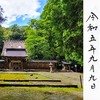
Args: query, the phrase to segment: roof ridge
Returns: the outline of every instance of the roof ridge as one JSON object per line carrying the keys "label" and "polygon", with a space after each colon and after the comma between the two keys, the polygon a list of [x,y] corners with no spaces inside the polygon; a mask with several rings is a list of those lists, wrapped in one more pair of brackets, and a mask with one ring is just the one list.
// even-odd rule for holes
{"label": "roof ridge", "polygon": [[3,42],[24,42],[24,40],[3,40]]}

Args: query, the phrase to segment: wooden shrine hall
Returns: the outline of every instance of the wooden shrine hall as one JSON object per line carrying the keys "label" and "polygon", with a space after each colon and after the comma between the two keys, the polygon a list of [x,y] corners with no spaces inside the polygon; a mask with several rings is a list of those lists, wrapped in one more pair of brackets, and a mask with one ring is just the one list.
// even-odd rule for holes
{"label": "wooden shrine hall", "polygon": [[[4,42],[3,47],[3,49],[1,55],[2,59],[0,61],[0,70],[10,70],[15,71],[13,70],[17,71],[16,70],[20,71],[25,70],[25,71],[30,70],[39,70],[43,71],[41,70],[46,70],[50,71],[51,66],[49,65],[52,65],[52,67],[55,71],[56,66],[58,61],[56,60],[31,60],[27,61],[26,59],[28,55],[24,44],[24,41],[19,41],[15,40],[17,41],[13,40],[7,40],[9,41],[5,40],[7,41],[2,41]],[[62,63],[64,67],[63,69],[65,70],[69,70],[69,65],[71,64],[67,62],[65,63],[62,62]]]}
{"label": "wooden shrine hall", "polygon": [[1,55],[3,59],[4,59],[7,66],[5,67],[9,67],[6,69],[17,70],[23,70],[24,63],[26,62],[26,57],[28,56],[25,48],[24,41],[16,41],[10,40],[12,41],[4,41],[4,43],[2,53]]}

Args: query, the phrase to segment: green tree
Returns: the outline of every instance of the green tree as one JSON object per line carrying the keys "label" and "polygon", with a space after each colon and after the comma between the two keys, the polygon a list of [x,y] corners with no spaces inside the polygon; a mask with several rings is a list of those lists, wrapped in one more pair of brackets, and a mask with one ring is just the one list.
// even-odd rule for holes
{"label": "green tree", "polygon": [[64,41],[66,53],[66,57],[65,55],[66,59],[77,61],[76,62],[81,65],[83,64],[83,1],[81,0],[75,0],[77,1],[71,0],[73,1],[69,1],[67,7],[68,5],[67,9],[68,9],[66,14],[69,16],[67,16],[68,22],[68,28],[69,29],[65,30],[64,35],[64,39],[65,37]]}
{"label": "green tree", "polygon": [[4,41],[5,40],[10,40],[10,36],[12,33],[11,29],[9,27],[7,28],[3,27],[4,34],[3,32]]}
{"label": "green tree", "polygon": [[41,18],[45,20],[47,22],[49,22],[48,26],[50,27],[46,30],[50,32],[49,36],[48,36],[50,40],[49,41],[50,45],[51,43],[50,47],[51,49],[55,48],[55,50],[53,51],[56,55],[56,59],[65,59],[64,46],[64,42],[63,35],[64,31],[67,27],[67,20],[65,20],[65,16],[66,17],[63,11],[62,2],[60,0],[56,0],[52,1],[53,0],[48,0],[47,4],[44,8],[44,10],[41,16]]}
{"label": "green tree", "polygon": [[3,32],[4,32],[1,26],[0,27],[0,55],[2,51],[2,45],[4,37],[3,36]]}
{"label": "green tree", "polygon": [[11,35],[10,33],[10,37],[9,35],[10,40],[25,40],[26,37],[24,33],[25,32],[25,28],[17,25],[18,24],[15,24],[11,26],[10,29],[12,33]]}
{"label": "green tree", "polygon": [[[82,61],[83,53],[83,33],[82,29],[83,25],[82,21],[83,17],[83,1],[81,0],[71,0],[73,1],[67,0],[48,0],[47,4],[46,4],[39,20],[33,19],[31,20],[28,28],[27,29],[27,33],[28,33],[26,41],[27,47],[27,48],[31,48],[29,49],[29,53],[32,55],[33,53],[33,56],[32,57],[36,55],[35,52],[39,53],[39,51],[38,49],[41,48],[42,48],[40,51],[42,51],[43,52],[41,57],[39,56],[36,58],[42,58],[46,55],[43,54],[45,50],[48,50],[47,54],[49,55],[48,59],[56,59],[63,60],[63,59],[76,61],[78,64],[82,65],[83,59]],[[41,47],[39,44],[41,43],[44,42],[45,44],[44,46],[44,43]],[[30,47],[30,42],[32,46]],[[34,46],[37,44],[38,44],[38,46]],[[39,40],[39,41],[36,40],[40,39]],[[36,49],[34,49],[35,47]]]}
{"label": "green tree", "polygon": [[41,18],[45,20],[47,23],[49,20],[49,26],[52,27],[52,32],[50,32],[54,35],[52,36],[56,36],[56,39],[53,41],[56,41],[56,45],[57,45],[56,49],[59,60],[60,59],[74,60],[78,63],[82,65],[83,59],[82,61],[83,49],[83,33],[82,29],[83,25],[82,21],[83,17],[82,19],[83,13],[83,1],[81,0],[75,0],[77,1],[71,0],[73,1],[67,0],[48,0],[47,4],[44,8],[44,10],[41,16]]}
{"label": "green tree", "polygon": [[39,21],[34,19],[32,19],[29,26],[27,27],[26,32],[27,34],[28,32],[27,37],[27,38],[25,42],[27,48],[28,54],[29,55],[28,59],[46,59],[50,58],[50,56],[48,48],[48,44],[44,34],[45,34],[45,30],[41,30],[42,25],[40,24],[42,24],[40,20]]}

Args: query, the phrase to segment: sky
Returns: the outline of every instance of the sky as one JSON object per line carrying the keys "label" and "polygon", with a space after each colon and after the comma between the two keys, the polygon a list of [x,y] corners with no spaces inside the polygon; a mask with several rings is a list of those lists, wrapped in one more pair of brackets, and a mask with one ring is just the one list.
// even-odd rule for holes
{"label": "sky", "polygon": [[0,0],[0,4],[4,11],[3,15],[7,17],[7,19],[2,25],[2,26],[7,27],[8,27],[14,24],[19,24],[17,25],[23,26],[28,24],[30,19],[33,18],[39,19],[41,12],[42,14],[43,8],[46,4],[47,0]]}

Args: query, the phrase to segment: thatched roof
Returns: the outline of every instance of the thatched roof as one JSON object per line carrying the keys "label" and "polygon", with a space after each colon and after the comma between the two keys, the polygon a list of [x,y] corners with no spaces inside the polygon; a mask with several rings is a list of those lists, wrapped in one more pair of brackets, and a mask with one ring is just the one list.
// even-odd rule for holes
{"label": "thatched roof", "polygon": [[20,57],[18,56],[22,57],[26,57],[27,55],[24,43],[24,41],[18,41],[10,40],[12,41],[8,40],[10,41],[4,41],[3,49],[2,52],[1,56],[6,56],[11,57],[9,56],[13,57],[17,57],[15,56]]}

